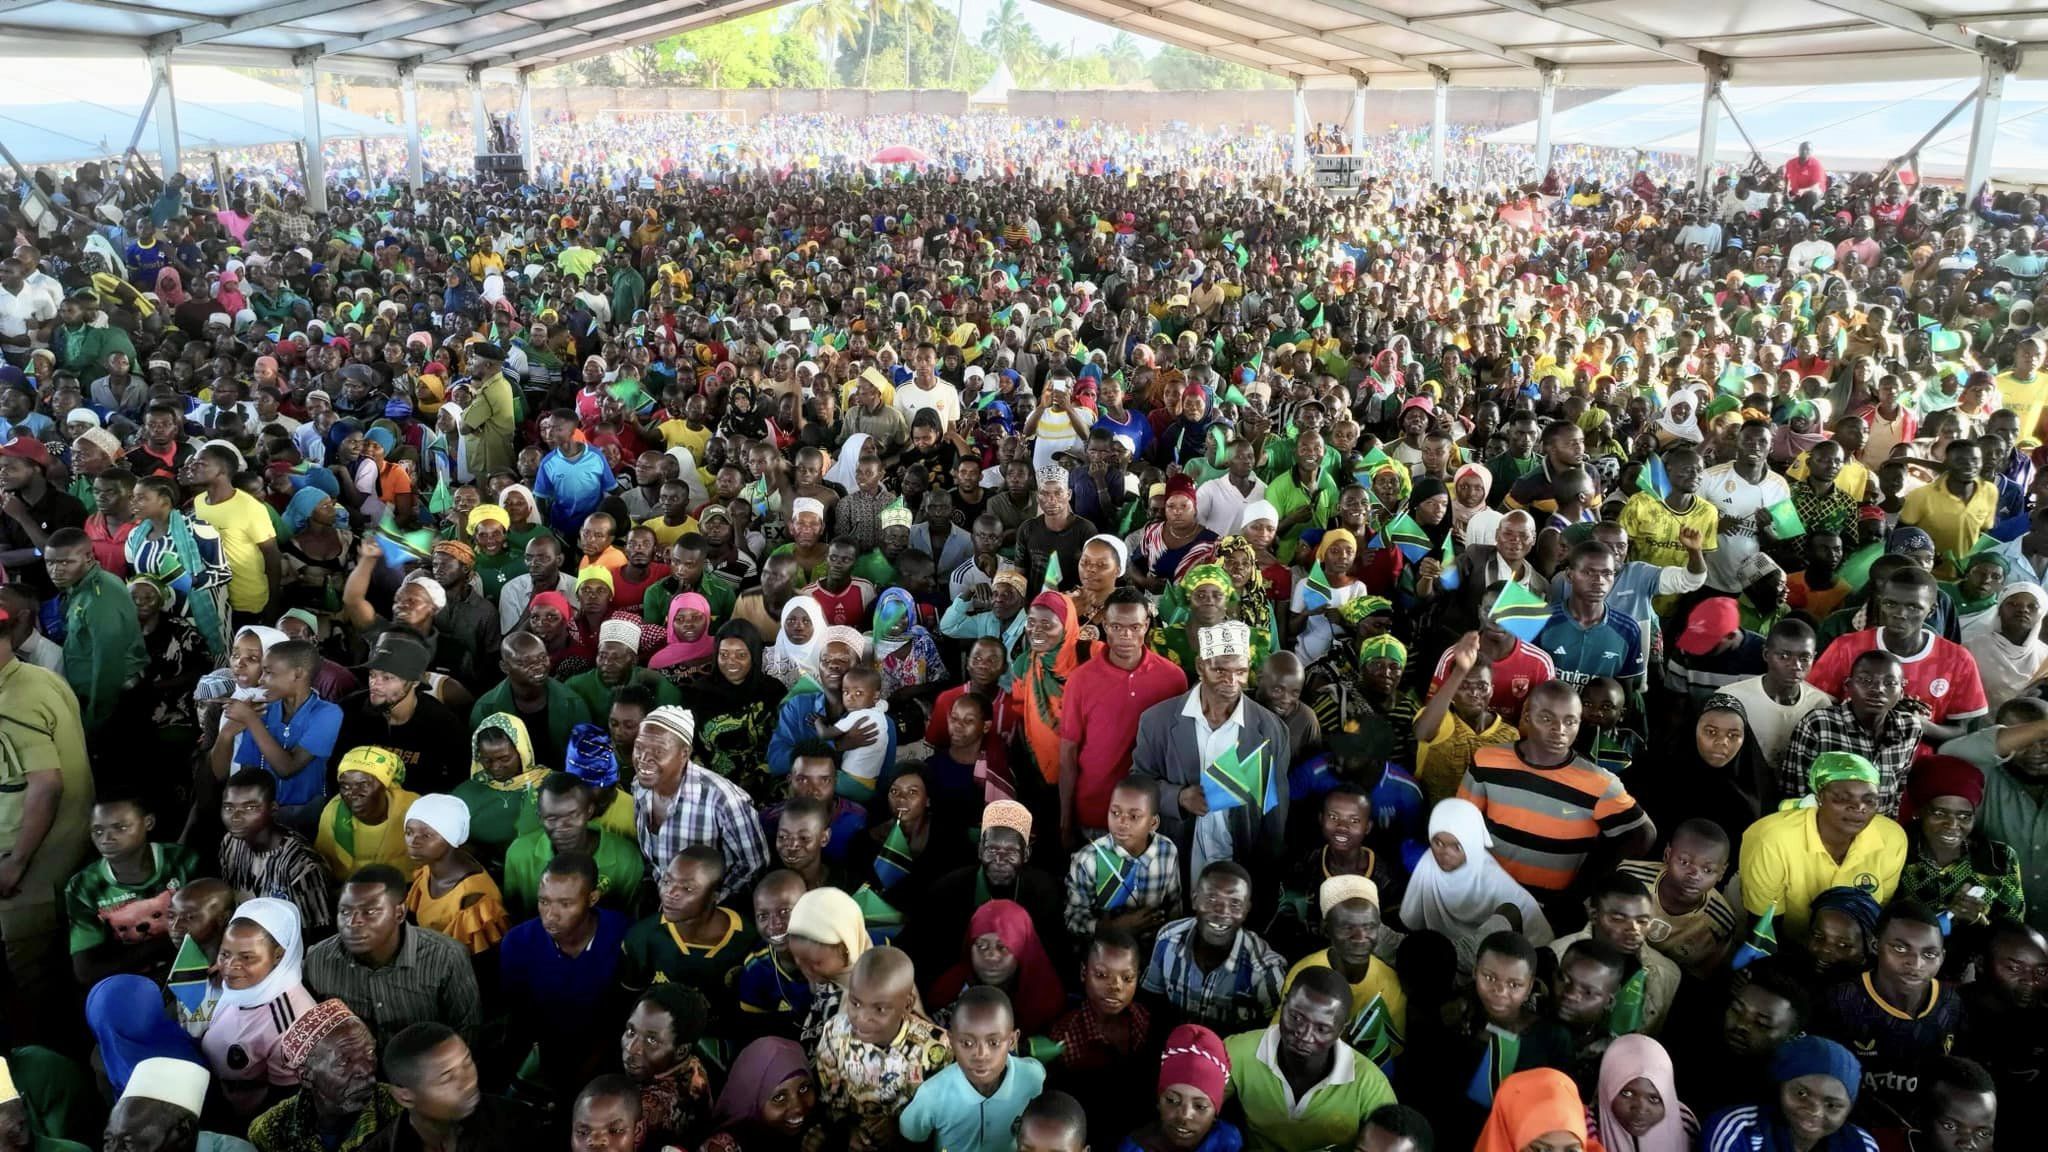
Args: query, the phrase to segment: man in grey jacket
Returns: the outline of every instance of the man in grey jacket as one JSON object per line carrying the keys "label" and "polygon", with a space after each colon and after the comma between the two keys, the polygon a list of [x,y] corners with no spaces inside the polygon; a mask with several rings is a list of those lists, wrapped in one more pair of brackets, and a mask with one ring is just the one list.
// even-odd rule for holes
{"label": "man in grey jacket", "polygon": [[[1215,859],[1237,859],[1257,875],[1276,875],[1284,849],[1291,748],[1286,723],[1244,692],[1250,671],[1250,627],[1239,621],[1226,621],[1198,632],[1198,684],[1192,691],[1149,707],[1140,719],[1131,775],[1157,785],[1161,832],[1177,841],[1189,857],[1191,874],[1198,876]],[[1212,812],[1203,784],[1204,769],[1233,752],[1240,763],[1262,756],[1272,809],[1265,811],[1257,800]]]}

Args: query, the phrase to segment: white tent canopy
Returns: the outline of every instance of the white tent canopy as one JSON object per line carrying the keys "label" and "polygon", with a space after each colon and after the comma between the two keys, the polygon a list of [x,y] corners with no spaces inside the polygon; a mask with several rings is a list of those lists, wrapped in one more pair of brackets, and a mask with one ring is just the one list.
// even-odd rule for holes
{"label": "white tent canopy", "polygon": [[999,57],[995,72],[983,86],[970,97],[970,105],[998,105],[1006,103],[1010,91],[1014,85],[1013,77],[1006,62]]}
{"label": "white tent canopy", "polygon": [[[1833,170],[1873,169],[1899,157],[1976,89],[1970,81],[1924,81],[1826,86],[1724,87],[1722,93],[1736,115],[1720,108],[1713,159],[1737,165],[1748,161],[1752,140],[1759,154],[1774,165],[1794,155],[1801,142],[1812,142],[1820,159]],[[1551,143],[1697,155],[1702,89],[1696,85],[1643,85],[1553,115]],[[2005,85],[1997,123],[1991,179],[2016,183],[2048,182],[2048,82],[2013,80]],[[1919,171],[1936,178],[1958,178],[1963,174],[1969,146],[1972,112],[1965,108],[1921,150]],[[1535,120],[1490,134],[1486,143],[1532,145],[1538,136]]]}
{"label": "white tent canopy", "polygon": [[[145,61],[131,57],[120,59],[14,60],[7,64],[7,83],[0,86],[0,136],[18,161],[27,166],[80,161],[121,155],[135,136],[137,120],[149,98],[152,77]],[[301,94],[257,81],[222,67],[178,65],[171,70],[181,147],[188,154],[298,141],[304,138],[305,120]],[[322,104],[320,116],[325,138],[401,136],[404,128]],[[159,145],[157,119],[165,104],[159,96],[137,146],[154,155]]]}

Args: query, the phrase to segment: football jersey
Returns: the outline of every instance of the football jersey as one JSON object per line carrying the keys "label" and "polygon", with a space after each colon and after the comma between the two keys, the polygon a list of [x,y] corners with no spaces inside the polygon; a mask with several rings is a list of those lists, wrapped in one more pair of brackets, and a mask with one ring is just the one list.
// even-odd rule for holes
{"label": "football jersey", "polygon": [[[1985,715],[1989,709],[1975,658],[1961,646],[1929,631],[1922,633],[1926,641],[1918,655],[1900,657],[1904,673],[1904,697],[1922,700],[1931,708],[1931,720],[1938,725]],[[1878,646],[1880,629],[1870,628],[1845,635],[1831,643],[1809,671],[1808,683],[1838,699],[1846,698],[1847,682],[1856,658]]]}
{"label": "football jersey", "polygon": [[1917,1014],[1886,1002],[1874,986],[1872,973],[1867,972],[1826,989],[1817,1001],[1810,1031],[1843,1044],[1856,1056],[1863,1069],[1862,1086],[1852,1116],[1867,1129],[1901,1128],[1915,1115],[1915,1101],[1930,1058],[1950,1054],[1964,1030],[1964,1007],[1955,989],[1939,980],[1932,981],[1926,1005]]}

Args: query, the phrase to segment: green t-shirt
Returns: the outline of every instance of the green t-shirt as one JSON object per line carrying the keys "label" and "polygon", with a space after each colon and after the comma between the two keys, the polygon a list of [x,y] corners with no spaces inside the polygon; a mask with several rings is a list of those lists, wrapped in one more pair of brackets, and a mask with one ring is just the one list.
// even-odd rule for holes
{"label": "green t-shirt", "polygon": [[760,944],[755,933],[738,912],[721,908],[729,920],[726,933],[718,943],[707,945],[686,944],[678,931],[658,914],[639,921],[627,933],[622,948],[621,982],[631,989],[664,982],[683,984],[701,992],[714,1006],[730,1000],[736,986],[738,973],[747,956]]}
{"label": "green t-shirt", "polygon": [[[554,855],[552,844],[544,829],[524,833],[514,840],[506,852],[502,893],[509,912],[516,921],[537,915],[537,892],[542,873]],[[594,858],[598,870],[600,903],[630,915],[635,909],[645,865],[636,845],[614,832],[592,825],[600,834]]]}
{"label": "green t-shirt", "polygon": [[168,939],[172,894],[197,874],[197,858],[190,850],[179,844],[151,844],[151,873],[139,884],[125,884],[117,879],[106,859],[95,860],[75,874],[65,887],[65,904],[71,953],[87,952],[114,939],[125,945],[141,944],[157,938]]}

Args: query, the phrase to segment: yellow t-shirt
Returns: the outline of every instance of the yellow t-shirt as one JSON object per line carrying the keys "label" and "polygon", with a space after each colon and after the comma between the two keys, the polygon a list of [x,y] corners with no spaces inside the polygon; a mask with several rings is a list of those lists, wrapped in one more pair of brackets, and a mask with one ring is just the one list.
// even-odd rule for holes
{"label": "yellow t-shirt", "polygon": [[[1353,1014],[1344,1031],[1344,1040],[1363,1056],[1377,1064],[1382,1064],[1400,1054],[1405,1044],[1406,1008],[1404,992],[1392,967],[1375,957],[1371,961],[1365,979],[1351,985]],[[1303,971],[1312,967],[1332,967],[1327,949],[1306,957],[1291,968],[1286,977],[1282,999]]]}
{"label": "yellow t-shirt", "polygon": [[1415,776],[1424,791],[1426,805],[1432,807],[1438,802],[1455,796],[1466,772],[1470,769],[1473,751],[1482,746],[1512,744],[1519,739],[1518,729],[1495,712],[1492,725],[1483,732],[1476,731],[1454,711],[1448,711],[1434,735],[1426,739],[1418,738]]}
{"label": "yellow t-shirt", "polygon": [[275,530],[267,508],[248,493],[237,490],[224,504],[212,505],[204,494],[195,497],[193,507],[196,518],[214,528],[222,539],[222,552],[231,569],[229,596],[231,607],[238,612],[260,612],[267,606],[270,592],[261,545],[275,540]]}
{"label": "yellow t-shirt", "polygon": [[1905,496],[1899,519],[1899,524],[1921,527],[1933,540],[1937,555],[1936,574],[1947,580],[1958,576],[1948,557],[1967,555],[1973,550],[1982,533],[1992,525],[1997,516],[1997,490],[1994,484],[1980,480],[1967,503],[1949,491],[1946,477],[1913,490]]}
{"label": "yellow t-shirt", "polygon": [[639,522],[635,527],[644,527],[654,534],[661,548],[665,550],[670,548],[684,535],[701,531],[698,522],[694,517],[687,517],[681,525],[669,525],[663,516],[656,516]]}
{"label": "yellow t-shirt", "polygon": [[1632,559],[1659,566],[1683,568],[1687,563],[1687,554],[1679,539],[1680,531],[1689,527],[1699,530],[1703,538],[1702,551],[1717,550],[1719,510],[1710,501],[1696,496],[1690,509],[1683,515],[1673,512],[1663,500],[1649,492],[1638,492],[1630,496],[1618,519],[1620,525],[1629,535]]}
{"label": "yellow t-shirt", "polygon": [[2013,410],[2020,416],[2020,435],[2022,439],[2047,439],[2041,426],[2044,412],[2048,412],[2048,371],[2037,369],[2030,379],[2021,380],[2009,371],[1995,376],[1994,385],[2004,406]]}
{"label": "yellow t-shirt", "polygon": [[702,463],[706,446],[714,431],[709,425],[697,430],[691,430],[681,418],[667,420],[657,427],[667,448],[683,447],[689,450],[693,458]]}
{"label": "yellow t-shirt", "polygon": [[1815,809],[1796,808],[1765,815],[1743,833],[1739,860],[1744,908],[1755,917],[1774,907],[1779,936],[1803,936],[1809,924],[1811,900],[1830,887],[1845,886],[1863,889],[1881,905],[1889,901],[1897,886],[1907,853],[1907,837],[1899,823],[1879,813],[1852,843],[1845,859],[1838,864],[1822,843],[1817,830],[1817,813]]}

